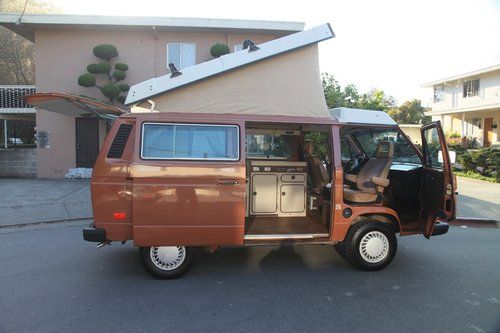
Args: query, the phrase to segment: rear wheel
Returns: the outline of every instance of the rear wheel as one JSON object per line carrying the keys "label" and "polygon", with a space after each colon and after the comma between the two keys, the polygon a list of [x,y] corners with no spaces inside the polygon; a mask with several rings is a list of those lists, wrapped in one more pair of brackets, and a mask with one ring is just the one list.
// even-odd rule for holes
{"label": "rear wheel", "polygon": [[369,271],[381,270],[390,264],[395,256],[397,249],[397,240],[394,231],[389,224],[373,221],[364,221],[352,226],[346,237],[345,244],[345,252],[347,260],[350,264],[359,269]]}
{"label": "rear wheel", "polygon": [[149,273],[153,276],[160,279],[174,279],[179,277],[186,273],[192,264],[193,260],[194,250],[192,247],[178,246],[162,246],[160,247],[143,247],[139,248],[140,258],[143,266],[146,270]]}

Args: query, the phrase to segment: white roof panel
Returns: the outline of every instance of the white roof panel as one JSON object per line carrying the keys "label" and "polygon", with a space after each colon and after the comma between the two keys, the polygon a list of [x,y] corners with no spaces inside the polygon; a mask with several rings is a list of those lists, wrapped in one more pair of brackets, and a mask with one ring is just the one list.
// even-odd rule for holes
{"label": "white roof panel", "polygon": [[132,86],[127,96],[126,105],[132,104],[192,83],[256,62],[328,39],[332,38],[335,36],[329,24],[325,24],[320,26],[280,38],[258,45],[259,49],[255,51],[251,52],[247,49],[225,55],[215,59],[182,69],[182,75],[170,78],[170,74],[148,80]]}
{"label": "white roof panel", "polygon": [[337,118],[339,122],[344,123],[375,125],[398,125],[386,112],[361,109],[347,108],[341,107],[339,108],[334,108],[329,111],[332,118]]}

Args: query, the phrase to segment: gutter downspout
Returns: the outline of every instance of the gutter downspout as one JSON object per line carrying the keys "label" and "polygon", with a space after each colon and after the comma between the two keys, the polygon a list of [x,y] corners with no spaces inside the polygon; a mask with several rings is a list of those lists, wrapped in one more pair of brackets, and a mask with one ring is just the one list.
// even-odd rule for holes
{"label": "gutter downspout", "polygon": [[157,33],[156,26],[152,26],[152,29],[155,41],[155,52],[154,73],[154,77],[158,77],[159,70],[158,65],[159,65],[158,56],[159,58],[158,49],[158,42],[159,38]]}

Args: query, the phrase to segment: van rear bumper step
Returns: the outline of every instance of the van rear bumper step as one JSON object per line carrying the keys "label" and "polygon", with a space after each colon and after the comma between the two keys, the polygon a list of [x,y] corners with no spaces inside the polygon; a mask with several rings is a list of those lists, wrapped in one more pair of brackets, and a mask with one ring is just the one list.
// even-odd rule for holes
{"label": "van rear bumper step", "polygon": [[106,236],[105,229],[100,228],[96,228],[90,227],[92,228],[84,228],[83,231],[83,239],[90,242],[105,242],[106,240]]}
{"label": "van rear bumper step", "polygon": [[445,222],[441,222],[440,220],[435,226],[433,231],[432,236],[442,235],[447,233],[449,228],[449,224]]}

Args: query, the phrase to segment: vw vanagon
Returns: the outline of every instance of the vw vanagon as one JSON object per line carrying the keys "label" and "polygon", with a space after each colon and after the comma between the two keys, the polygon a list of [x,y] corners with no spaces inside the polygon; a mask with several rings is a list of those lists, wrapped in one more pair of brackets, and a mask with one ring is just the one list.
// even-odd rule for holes
{"label": "vw vanagon", "polygon": [[[455,218],[454,184],[450,158],[441,126],[436,122],[422,126],[422,146],[417,148],[385,112],[350,109],[327,109],[320,81],[317,60],[317,42],[333,37],[330,25],[325,25],[258,45],[248,44],[249,48],[181,70],[171,66],[172,74],[149,80],[132,87],[126,101],[138,111],[112,117],[112,107],[78,97],[58,96],[65,104],[58,110],[63,114],[75,107],[90,117],[99,116],[114,120],[94,167],[91,184],[94,225],[83,230],[84,240],[103,244],[131,241],[137,246],[145,269],[157,278],[176,278],[185,273],[192,264],[195,249],[241,246],[301,244],[334,246],[340,256],[357,268],[364,270],[381,270],[392,262],[397,250],[397,236],[422,235],[428,238],[446,233],[449,221]],[[53,96],[28,97],[30,104],[57,111]]]}

